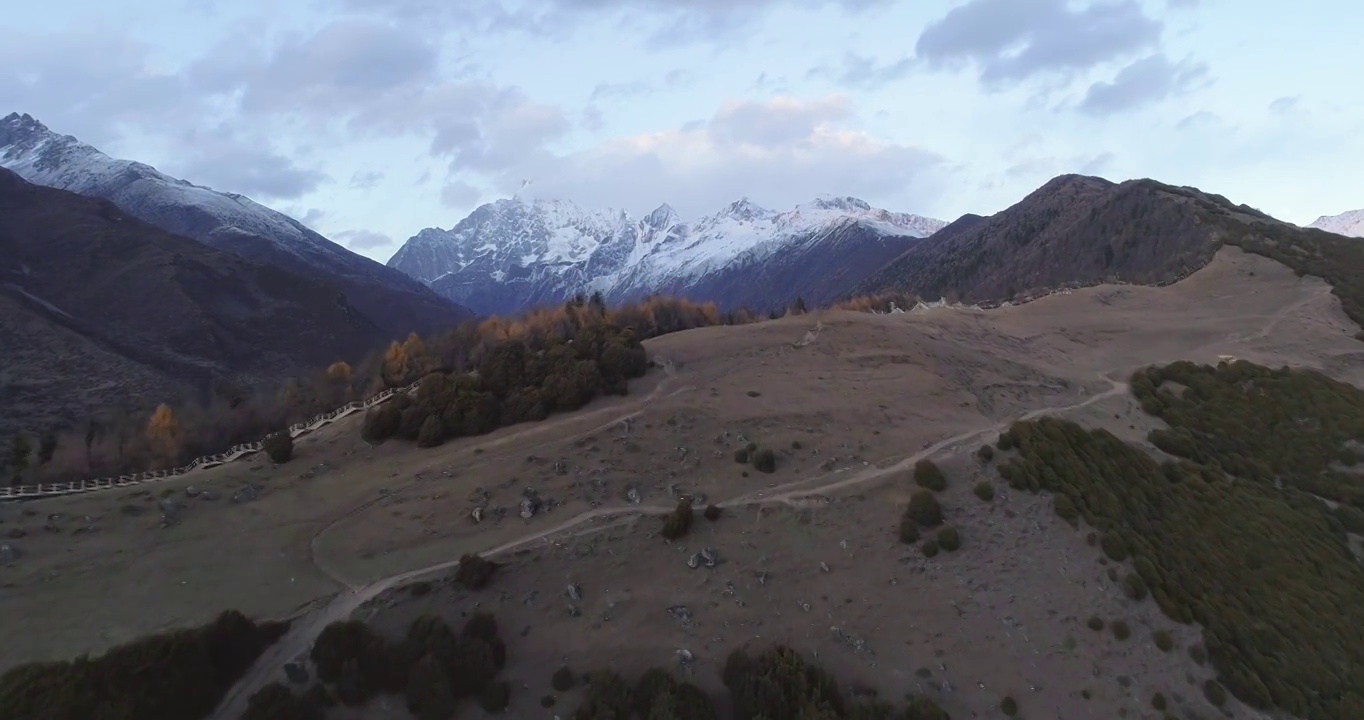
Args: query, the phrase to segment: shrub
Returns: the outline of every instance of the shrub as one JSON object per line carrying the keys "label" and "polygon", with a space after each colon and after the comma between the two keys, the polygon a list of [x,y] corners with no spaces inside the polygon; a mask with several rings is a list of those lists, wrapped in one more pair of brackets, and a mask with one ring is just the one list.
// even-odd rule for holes
{"label": "shrub", "polygon": [[703,514],[708,521],[715,521],[719,519],[722,513],[721,508],[712,503],[707,506]]}
{"label": "shrub", "polygon": [[1008,717],[1013,717],[1017,715],[1018,711],[1018,705],[1015,699],[1010,696],[1007,696],[1001,701],[1000,706],[1001,712]]}
{"label": "shrub", "polygon": [[925,557],[932,558],[939,554],[940,548],[938,541],[935,539],[929,539],[922,544],[921,549]]}
{"label": "shrub", "polygon": [[1123,580],[1124,593],[1131,599],[1135,601],[1139,601],[1144,600],[1148,593],[1148,589],[1146,584],[1140,575],[1135,573],[1128,573]]}
{"label": "shrub", "polygon": [[917,542],[920,538],[920,534],[918,526],[912,517],[906,512],[901,518],[899,523],[898,536],[901,542],[907,544],[912,544]]}
{"label": "shrub", "polygon": [[1201,645],[1192,645],[1188,651],[1191,659],[1198,665],[1205,665],[1208,659],[1206,649]]}
{"label": "shrub", "polygon": [[922,527],[936,527],[943,523],[943,515],[941,505],[933,493],[927,490],[919,490],[912,494],[905,513]]}
{"label": "shrub", "polygon": [[672,512],[665,516],[663,527],[661,533],[663,537],[669,540],[676,540],[686,535],[691,527],[694,515],[694,509],[689,499],[683,498]]}
{"label": "shrub", "polygon": [[266,436],[262,442],[263,448],[267,455],[273,463],[280,464],[287,463],[292,457],[295,442],[287,429]]}
{"label": "shrub", "polygon": [[925,458],[916,462],[914,469],[914,480],[920,486],[935,491],[942,491],[946,489],[947,485],[946,477],[932,460]]}
{"label": "shrub", "polygon": [[445,430],[441,420],[435,415],[428,415],[421,425],[417,437],[417,446],[424,448],[428,448],[437,446],[443,443],[445,439]]}
{"label": "shrub", "polygon": [[0,677],[0,717],[13,718],[128,720],[156,717],[205,717],[258,656],[284,633],[287,624],[253,622],[237,611],[225,611],[207,625],[149,636],[116,647],[95,658],[82,657],[72,661],[32,663],[13,667]]}
{"label": "shrub", "polygon": [[366,412],[362,426],[362,439],[371,442],[379,442],[391,438],[397,434],[401,423],[402,414],[397,402],[391,401],[371,408]]}
{"label": "shrub", "polygon": [[752,459],[754,468],[761,472],[768,473],[773,473],[776,468],[776,454],[770,449],[762,449],[754,453]]}
{"label": "shrub", "polygon": [[278,682],[272,682],[259,690],[250,697],[246,712],[241,716],[241,720],[325,720],[325,709],[306,696],[296,696],[289,688]]}
{"label": "shrub", "polygon": [[1104,630],[1105,625],[1104,621],[1097,616],[1091,616],[1086,623],[1088,628],[1096,632]]}
{"label": "shrub", "polygon": [[734,459],[736,463],[742,464],[746,464],[750,461],[749,455],[750,453],[747,447],[737,449],[734,453]]}
{"label": "shrub", "polygon": [[1153,633],[1153,640],[1157,648],[1164,652],[1170,652],[1174,647],[1174,642],[1173,638],[1169,632],[1164,630],[1158,630]]}
{"label": "shrub", "polygon": [[460,562],[455,574],[455,580],[466,588],[472,590],[478,590],[487,585],[499,564],[488,560],[476,554],[466,554],[461,557]]}
{"label": "shrub", "polygon": [[1226,692],[1222,685],[1214,680],[1210,679],[1204,682],[1202,687],[1206,699],[1212,704],[1217,707],[1221,707],[1225,704],[1227,697]]}
{"label": "shrub", "polygon": [[938,545],[944,550],[950,552],[954,552],[960,548],[961,542],[958,530],[953,527],[947,527],[942,529],[938,532],[936,537]]}
{"label": "shrub", "polygon": [[1126,622],[1122,620],[1116,620],[1111,623],[1110,627],[1115,637],[1119,640],[1127,640],[1131,634],[1130,628]]}
{"label": "shrub", "polygon": [[995,491],[993,485],[987,481],[980,481],[974,486],[973,491],[976,496],[981,500],[985,502],[991,502],[995,496]]}
{"label": "shrub", "polygon": [[478,701],[481,708],[486,712],[495,714],[505,710],[509,702],[511,691],[510,683],[503,681],[496,681],[486,685],[478,694]]}
{"label": "shrub", "polygon": [[1016,443],[1011,432],[1000,433],[997,439],[996,446],[1001,451],[1008,451],[1014,448]]}
{"label": "shrub", "polygon": [[987,444],[981,446],[978,450],[976,454],[979,460],[984,463],[988,463],[992,461],[994,457],[994,448]]}
{"label": "shrub", "polygon": [[1167,703],[1166,699],[1162,693],[1157,692],[1153,695],[1151,703],[1153,708],[1158,711],[1164,711],[1167,707]]}
{"label": "shrub", "polygon": [[587,691],[581,705],[577,709],[572,716],[574,720],[627,720],[632,710],[633,698],[631,687],[614,671],[597,671],[589,674]]}
{"label": "shrub", "polygon": [[572,689],[576,682],[576,676],[570,668],[566,666],[562,666],[553,673],[551,680],[551,685],[553,689],[559,692],[566,692]]}

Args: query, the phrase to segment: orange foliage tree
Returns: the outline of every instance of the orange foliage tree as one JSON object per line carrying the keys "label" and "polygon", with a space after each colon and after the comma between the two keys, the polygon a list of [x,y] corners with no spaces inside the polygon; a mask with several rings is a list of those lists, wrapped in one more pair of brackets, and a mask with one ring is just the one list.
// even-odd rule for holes
{"label": "orange foliage tree", "polygon": [[157,463],[167,466],[174,464],[180,454],[184,440],[184,431],[178,418],[170,406],[162,403],[153,412],[146,426],[146,437]]}

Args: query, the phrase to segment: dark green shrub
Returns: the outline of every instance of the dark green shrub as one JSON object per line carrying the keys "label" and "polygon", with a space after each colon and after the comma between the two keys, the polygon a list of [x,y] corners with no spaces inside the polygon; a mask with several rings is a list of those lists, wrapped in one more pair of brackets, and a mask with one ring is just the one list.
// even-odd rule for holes
{"label": "dark green shrub", "polygon": [[431,582],[427,581],[418,581],[408,586],[409,593],[414,597],[419,597],[424,596],[432,592],[433,586]]}
{"label": "dark green shrub", "polygon": [[1124,592],[1128,598],[1136,601],[1140,601],[1146,598],[1148,591],[1147,585],[1139,574],[1133,573],[1128,573],[1123,579],[1123,586]]}
{"label": "dark green shrub", "polygon": [[509,702],[511,691],[510,683],[504,681],[495,681],[487,684],[478,694],[478,701],[481,708],[486,712],[493,714],[500,713],[505,710]]}
{"label": "dark green shrub", "polygon": [[1000,706],[1001,712],[1008,717],[1013,717],[1017,715],[1018,711],[1018,705],[1015,699],[1010,696],[1007,696],[1001,701]]}
{"label": "dark green shrub", "polygon": [[278,682],[272,682],[259,690],[250,697],[246,712],[242,715],[241,720],[325,720],[325,708],[315,704],[308,698],[294,695],[289,688]]}
{"label": "dark green shrub", "polygon": [[1016,445],[1015,440],[1011,432],[1000,433],[997,439],[996,446],[1001,451],[1009,451]]}
{"label": "dark green shrub", "polygon": [[445,439],[445,430],[440,418],[434,415],[430,415],[425,419],[420,427],[417,437],[417,446],[424,448],[436,447],[443,443]]}
{"label": "dark green shrub", "polygon": [[935,495],[927,490],[919,490],[912,494],[906,510],[907,516],[911,518],[920,526],[928,528],[936,527],[943,523],[943,515],[941,506]]}
{"label": "dark green shrub", "polygon": [[1122,562],[1126,560],[1128,556],[1128,552],[1127,545],[1121,537],[1113,533],[1105,533],[1101,539],[1101,547],[1108,558],[1117,562]]}
{"label": "dark green shrub", "polygon": [[776,454],[770,449],[761,449],[752,455],[753,466],[756,470],[766,473],[773,473],[776,468]]}
{"label": "dark green shrub", "polygon": [[1173,638],[1169,632],[1164,630],[1158,630],[1153,633],[1153,640],[1157,648],[1164,652],[1170,652],[1174,647],[1174,642]]}
{"label": "dark green shrub", "polygon": [[800,654],[786,646],[777,646],[753,658],[740,678],[729,687],[736,720],[754,720],[759,717],[774,718],[824,717],[821,713],[835,717],[842,715],[846,708],[836,680],[821,668],[808,664]]}
{"label": "dark green shrub", "polygon": [[976,454],[978,458],[981,462],[988,463],[994,459],[994,448],[987,444],[981,446],[978,450]]}
{"label": "dark green shrub", "polygon": [[1078,527],[1078,523],[1079,513],[1073,501],[1067,495],[1059,495],[1054,498],[1054,512],[1060,517],[1073,527]]}
{"label": "dark green shrub", "polygon": [[703,513],[705,518],[709,521],[715,521],[719,519],[722,513],[721,508],[714,504],[709,504]]}
{"label": "dark green shrub", "polygon": [[1104,621],[1097,616],[1091,616],[1086,623],[1088,628],[1094,631],[1101,631],[1104,629],[1105,625]]}
{"label": "dark green shrub", "polygon": [[690,528],[694,517],[694,509],[689,499],[683,498],[678,504],[674,510],[665,517],[661,535],[668,540],[676,540],[686,535]]}
{"label": "dark green shrub", "polygon": [[611,671],[596,671],[589,676],[587,690],[582,703],[573,714],[574,720],[628,720],[633,708],[633,696],[631,688],[619,675]]}
{"label": "dark green shrub", "polygon": [[992,484],[987,481],[980,481],[974,486],[973,491],[976,496],[981,500],[985,502],[991,502],[995,496],[995,492]]}
{"label": "dark green shrub", "polygon": [[1112,631],[1115,637],[1119,640],[1127,640],[1131,634],[1130,628],[1126,622],[1122,620],[1115,620],[1110,625]]}
{"label": "dark green shrub", "polygon": [[944,550],[950,552],[954,552],[960,548],[961,542],[959,533],[957,529],[953,527],[945,527],[938,532],[936,537],[938,545]]}
{"label": "dark green shrub", "polygon": [[496,562],[488,560],[478,555],[465,553],[461,558],[455,574],[455,581],[470,590],[477,590],[486,586],[499,566]]}
{"label": "dark green shrub", "polygon": [[435,654],[428,652],[411,668],[405,690],[405,696],[408,709],[416,716],[417,720],[449,720],[454,714],[457,707],[457,702],[447,670]]}
{"label": "dark green shrub", "polygon": [[1153,695],[1151,703],[1153,708],[1158,711],[1164,711],[1167,707],[1167,703],[1166,699],[1162,693],[1157,692]]}
{"label": "dark green shrub", "polygon": [[928,539],[921,546],[921,550],[926,557],[932,558],[939,554],[940,548],[938,541],[935,539]]}
{"label": "dark green shrub", "polygon": [[901,518],[899,523],[898,536],[901,542],[905,544],[912,544],[917,542],[920,538],[920,533],[917,523],[906,512]]}
{"label": "dark green shrub", "polygon": [[262,442],[264,451],[274,464],[285,464],[291,459],[294,448],[294,440],[287,429],[266,436]]}
{"label": "dark green shrub", "polygon": [[559,692],[566,692],[572,689],[576,682],[576,675],[571,669],[566,666],[562,666],[553,673],[551,680],[551,685],[553,689]]}
{"label": "dark green shrub", "polygon": [[1221,707],[1225,704],[1227,697],[1226,692],[1222,685],[1214,680],[1209,679],[1204,682],[1202,686],[1205,698],[1212,704],[1217,707]]}
{"label": "dark green shrub", "polygon": [[1208,659],[1206,649],[1201,645],[1194,645],[1189,648],[1190,658],[1199,666],[1205,665]]}
{"label": "dark green shrub", "polygon": [[540,702],[541,707],[547,709],[555,706],[557,702],[555,696],[551,694],[548,694],[541,697]]}
{"label": "dark green shrub", "polygon": [[734,459],[736,463],[743,464],[747,464],[750,459],[750,451],[747,447],[737,449],[734,453]]}
{"label": "dark green shrub", "polygon": [[935,491],[944,491],[947,486],[947,480],[941,470],[932,460],[925,458],[916,462],[914,469],[914,481],[920,486]]}
{"label": "dark green shrub", "polygon": [[362,439],[371,442],[379,442],[391,438],[397,434],[401,423],[402,414],[396,402],[391,401],[371,408],[366,412],[362,426]]}

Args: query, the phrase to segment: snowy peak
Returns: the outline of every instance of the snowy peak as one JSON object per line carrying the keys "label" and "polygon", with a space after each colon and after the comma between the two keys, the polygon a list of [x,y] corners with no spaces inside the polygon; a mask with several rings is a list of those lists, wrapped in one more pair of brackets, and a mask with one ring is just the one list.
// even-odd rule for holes
{"label": "snowy peak", "polygon": [[1331,216],[1323,215],[1308,226],[1315,228],[1351,237],[1359,237],[1364,238],[1364,209],[1359,209]]}
{"label": "snowy peak", "polygon": [[585,293],[600,292],[613,302],[696,283],[717,273],[757,267],[780,255],[808,257],[811,247],[836,244],[853,255],[868,242],[885,248],[884,238],[924,238],[946,225],[942,221],[875,208],[858,198],[829,196],[815,199],[783,213],[764,208],[745,196],[712,214],[688,223],[666,202],[638,220],[620,210],[589,210],[568,201],[510,198],[482,205],[448,231],[430,227],[414,236],[390,259],[388,265],[422,281],[448,298],[486,313],[507,313]]}

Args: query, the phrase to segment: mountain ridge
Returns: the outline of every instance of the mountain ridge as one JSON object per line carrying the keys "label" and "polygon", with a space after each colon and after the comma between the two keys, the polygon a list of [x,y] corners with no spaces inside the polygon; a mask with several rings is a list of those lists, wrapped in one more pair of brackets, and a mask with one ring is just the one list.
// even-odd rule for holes
{"label": "mountain ridge", "polygon": [[167,175],[144,163],[114,158],[70,135],[60,135],[28,114],[13,113],[0,119],[0,165],[34,183],[110,200],[129,214],[170,232],[246,258],[265,261],[304,275],[323,276],[336,284],[359,310],[394,337],[446,328],[473,315],[469,310],[436,295],[420,283],[334,243],[294,219],[262,205],[241,194],[221,192]]}
{"label": "mountain ridge", "polygon": [[1364,238],[1364,209],[1357,209],[1334,215],[1321,215],[1307,227],[1319,229],[1349,237]]}
{"label": "mountain ridge", "polygon": [[754,283],[763,272],[782,274],[796,281],[807,275],[788,265],[787,250],[813,263],[835,260],[833,249],[812,247],[813,240],[838,236],[838,254],[859,272],[885,261],[947,224],[939,220],[876,208],[854,197],[822,196],[783,213],[764,208],[744,196],[715,213],[687,222],[666,202],[638,219],[618,209],[589,210],[566,200],[509,198],[481,205],[450,229],[426,228],[412,236],[387,263],[424,282],[448,298],[484,312],[505,313],[562,301],[576,294],[598,292],[609,302],[622,302],[664,291],[727,306],[779,307],[805,291],[816,301],[829,294],[824,284],[767,285],[767,291],[754,291]]}

